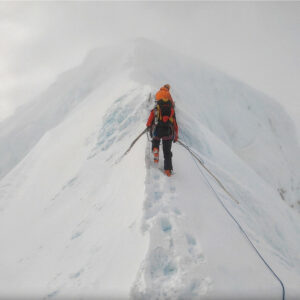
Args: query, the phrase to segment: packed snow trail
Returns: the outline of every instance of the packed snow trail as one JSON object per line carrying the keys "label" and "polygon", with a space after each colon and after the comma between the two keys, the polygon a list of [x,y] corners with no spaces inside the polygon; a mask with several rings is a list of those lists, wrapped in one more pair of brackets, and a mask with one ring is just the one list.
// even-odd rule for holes
{"label": "packed snow trail", "polygon": [[[280,290],[269,271],[265,269],[260,260],[241,235],[238,228],[229,220],[224,217],[224,211],[216,200],[214,195],[201,176],[189,154],[186,150],[176,145],[173,146],[175,175],[169,179],[161,172],[162,162],[161,158],[159,168],[152,163],[152,158],[149,152],[150,148],[149,143],[146,152],[146,164],[148,168],[146,182],[146,193],[144,223],[144,230],[150,233],[150,245],[147,256],[140,270],[135,284],[132,290],[132,296],[136,299],[200,299],[218,299],[222,296],[234,299],[238,299],[246,295],[255,299],[262,295],[274,299],[280,299]],[[237,278],[228,276],[229,272],[234,274],[235,269],[244,269],[243,275]],[[235,291],[229,291],[228,286],[235,286]],[[214,234],[217,238],[216,244],[212,242]],[[207,262],[215,267],[207,269]],[[216,218],[222,219],[222,224],[216,222]],[[197,188],[198,195],[193,192]],[[236,249],[230,245],[237,245]],[[213,211],[214,217],[210,217]]]}
{"label": "packed snow trail", "polygon": [[199,245],[196,245],[194,238],[187,233],[182,235],[180,227],[184,226],[184,218],[179,210],[171,205],[177,197],[177,193],[174,178],[169,178],[164,175],[160,168],[154,167],[149,153],[150,147],[148,143],[146,157],[147,174],[146,181],[146,197],[144,207],[145,211],[143,231],[150,231],[150,245],[146,259],[142,265],[137,277],[137,281],[132,290],[132,296],[136,299],[178,299],[183,298],[190,299],[206,292],[211,281],[210,277],[200,278],[194,277],[194,273],[199,273],[200,266],[206,260]]}

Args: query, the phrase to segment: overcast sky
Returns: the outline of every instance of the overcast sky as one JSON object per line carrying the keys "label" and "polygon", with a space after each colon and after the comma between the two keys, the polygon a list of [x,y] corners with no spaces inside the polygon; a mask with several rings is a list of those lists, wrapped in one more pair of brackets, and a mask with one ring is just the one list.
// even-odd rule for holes
{"label": "overcast sky", "polygon": [[81,62],[89,50],[136,37],[143,37],[151,39],[208,63],[277,99],[285,108],[294,120],[300,133],[300,2],[123,2],[0,2],[0,120],[12,113],[15,107],[31,99],[52,83],[59,73],[77,65]]}

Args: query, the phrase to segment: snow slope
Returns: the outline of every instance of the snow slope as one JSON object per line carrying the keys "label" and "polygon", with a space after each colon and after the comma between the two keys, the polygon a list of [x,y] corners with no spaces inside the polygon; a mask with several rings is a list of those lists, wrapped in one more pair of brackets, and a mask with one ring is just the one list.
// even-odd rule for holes
{"label": "snow slope", "polygon": [[[266,96],[223,74],[146,40],[137,40],[115,47],[94,50],[79,67],[64,74],[32,105],[21,110],[8,121],[0,124],[1,179],[0,184],[0,297],[75,299],[104,298],[165,299],[282,299],[281,286],[260,259],[221,205],[206,180],[210,182],[220,198],[245,229],[256,246],[285,284],[287,299],[298,299],[300,295],[299,283],[300,277],[300,231],[299,214],[286,203],[297,208],[299,197],[299,163],[298,150],[292,124],[280,106]],[[164,82],[170,82],[175,100],[181,139],[192,147],[241,204],[236,204],[196,162],[184,148],[177,144],[173,146],[175,176],[168,179],[152,164],[149,141],[143,136],[123,159],[118,161],[132,141],[144,128],[148,113],[154,102],[149,96]]]}

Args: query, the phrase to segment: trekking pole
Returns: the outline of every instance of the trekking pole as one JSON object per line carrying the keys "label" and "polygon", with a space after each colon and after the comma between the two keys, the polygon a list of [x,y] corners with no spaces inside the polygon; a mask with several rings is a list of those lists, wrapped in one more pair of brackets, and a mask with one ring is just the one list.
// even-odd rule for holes
{"label": "trekking pole", "polygon": [[131,150],[134,145],[142,135],[146,133],[148,128],[145,128],[133,141],[130,146],[126,151],[120,158],[117,162],[118,163],[122,160],[124,156],[126,156],[130,150]]}
{"label": "trekking pole", "polygon": [[215,180],[220,186],[227,194],[233,200],[238,204],[239,204],[239,201],[233,197],[233,195],[228,191],[217,177],[207,168],[202,160],[185,144],[180,140],[177,140],[178,143],[183,147],[190,152],[190,153],[201,165]]}

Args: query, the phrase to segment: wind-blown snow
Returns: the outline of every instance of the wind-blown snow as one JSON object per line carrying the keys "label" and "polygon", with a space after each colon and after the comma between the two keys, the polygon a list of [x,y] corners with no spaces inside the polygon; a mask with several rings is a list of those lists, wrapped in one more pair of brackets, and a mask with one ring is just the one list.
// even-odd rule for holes
{"label": "wind-blown snow", "polygon": [[74,299],[102,298],[167,299],[245,299],[256,298],[281,299],[281,287],[259,258],[220,204],[190,154],[178,144],[173,144],[173,160],[175,175],[170,178],[165,177],[159,168],[152,164],[150,144],[144,135],[123,159],[119,160],[134,138],[143,130],[153,99],[148,97],[163,83],[170,82],[172,89],[181,138],[201,156],[205,163],[239,201],[239,206],[203,171],[225,204],[239,221],[261,253],[284,282],[288,299],[299,299],[300,261],[300,225],[299,221],[300,177],[299,150],[291,122],[280,106],[268,97],[233,79],[210,68],[146,40],[137,40],[118,47],[94,50],[78,68],[65,73],[32,105],[22,108],[9,120],[0,124],[0,173],[2,177],[0,184],[0,296],[63,299],[67,297]]}

